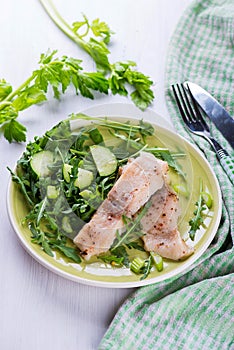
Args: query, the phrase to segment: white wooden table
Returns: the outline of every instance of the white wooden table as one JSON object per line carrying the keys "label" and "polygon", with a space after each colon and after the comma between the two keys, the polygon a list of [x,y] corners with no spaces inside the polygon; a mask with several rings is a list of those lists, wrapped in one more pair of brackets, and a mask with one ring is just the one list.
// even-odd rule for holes
{"label": "white wooden table", "polygon": [[[9,221],[6,206],[6,198],[9,176],[6,166],[13,168],[24,148],[24,144],[9,144],[1,135],[0,142],[0,182],[1,186],[0,215],[0,348],[4,350],[41,350],[54,349],[58,350],[97,349],[99,343],[120,305],[132,291],[131,289],[112,289],[92,287],[72,282],[54,274],[42,266],[26,253],[19,243]],[[155,102],[152,106],[153,110],[169,119],[164,99],[164,75],[167,49],[169,41],[178,20],[191,0],[88,0],[84,1],[70,0],[53,0],[59,11],[69,23],[81,19],[81,13],[85,13],[89,19],[99,18],[107,22],[115,33],[112,40],[110,61],[129,59],[137,62],[139,70],[150,76],[154,81]],[[0,78],[4,78],[17,88],[25,80],[36,67],[41,53],[51,49],[58,49],[59,56],[66,55],[83,59],[85,68],[92,70],[96,67],[84,52],[80,49],[57,28],[47,15],[38,0],[1,0],[0,13]],[[60,102],[52,100],[40,106],[32,107],[22,113],[20,119],[28,127],[28,140],[32,140],[35,135],[41,135],[56,123],[70,114],[101,103],[130,102],[127,98],[116,96],[107,96],[91,101],[68,93]]]}

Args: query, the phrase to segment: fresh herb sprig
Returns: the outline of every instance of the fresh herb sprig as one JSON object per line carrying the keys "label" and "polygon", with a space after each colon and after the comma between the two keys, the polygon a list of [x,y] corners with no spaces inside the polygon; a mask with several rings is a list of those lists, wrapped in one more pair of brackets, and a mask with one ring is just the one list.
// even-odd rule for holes
{"label": "fresh herb sprig", "polygon": [[124,216],[123,217],[123,221],[125,225],[125,230],[126,230],[121,236],[117,231],[116,238],[111,248],[111,251],[113,251],[120,246],[129,244],[130,243],[137,240],[138,238],[143,236],[145,234],[144,233],[141,229],[140,224],[141,220],[145,215],[147,211],[151,204],[150,202],[147,202],[143,209],[141,211],[137,216],[135,220],[131,221],[128,217]]}
{"label": "fresh herb sprig", "polygon": [[95,90],[101,93],[108,94],[109,85],[107,79],[99,72],[84,72],[81,65],[82,61],[78,59],[70,58],[66,56],[59,58],[55,57],[57,51],[49,51],[45,54],[42,54],[39,61],[39,68],[34,71],[29,78],[16,89],[14,91],[11,85],[4,80],[0,80],[0,123],[4,132],[5,138],[10,142],[15,141],[20,142],[26,140],[26,127],[16,120],[20,111],[24,110],[35,104],[38,104],[47,100],[47,94],[49,87],[51,87],[55,98],[59,100],[61,93],[65,92],[71,83],[75,89],[76,94],[80,94],[87,98],[94,99],[92,91]]}
{"label": "fresh herb sprig", "polygon": [[152,103],[154,96],[151,87],[153,83],[150,78],[141,73],[136,70],[136,63],[132,61],[110,63],[108,57],[110,52],[107,46],[113,33],[105,22],[96,19],[91,22],[83,14],[83,20],[78,22],[74,22],[71,28],[59,14],[50,0],[41,0],[41,2],[50,16],[61,29],[73,40],[93,58],[97,66],[97,72],[84,72],[81,65],[82,61],[78,59],[65,56],[61,58],[55,58],[56,50],[49,51],[45,54],[41,54],[39,62],[39,68],[32,73],[19,87],[15,89],[4,79],[0,79],[0,125],[6,139],[10,142],[15,141],[19,142],[26,141],[26,127],[17,120],[19,113],[33,105],[41,103],[47,100],[47,92],[49,87],[51,87],[55,98],[59,99],[61,93],[65,93],[71,83],[74,87],[76,93],[88,98],[94,99],[93,90],[106,94],[110,92],[115,95],[116,94],[127,96],[131,90],[130,96],[137,107],[144,110]]}
{"label": "fresh herb sprig", "polygon": [[142,137],[143,136],[152,136],[154,133],[154,127],[149,123],[145,121],[139,119],[139,123],[135,125],[131,123],[129,122],[131,121],[123,122],[108,119],[106,116],[106,118],[89,116],[88,115],[79,113],[80,114],[73,114],[75,113],[71,114],[71,119],[77,119],[86,120],[92,122],[96,121],[94,122],[99,126],[107,128],[111,128],[115,131],[122,131],[128,134],[133,133],[140,133]]}
{"label": "fresh herb sprig", "polygon": [[[148,122],[142,120],[141,119],[137,125],[132,124],[129,122],[123,122],[111,120],[107,118],[96,117],[92,117],[84,114],[72,114],[71,119],[75,119],[87,120],[93,122],[102,127],[107,128],[114,137],[119,139],[126,143],[126,150],[130,146],[137,151],[133,154],[136,156],[139,152],[143,150],[153,154],[157,157],[167,162],[169,166],[173,169],[184,178],[187,177],[176,160],[176,158],[185,156],[185,153],[178,153],[170,152],[167,148],[157,147],[149,147],[147,143],[146,136],[153,136],[155,131],[153,126]],[[121,159],[121,163],[123,160],[127,160],[130,154],[127,153],[126,158]],[[141,137],[139,140],[139,136]]]}
{"label": "fresh herb sprig", "polygon": [[136,63],[130,60],[120,62],[110,63],[108,55],[109,56],[110,52],[108,46],[111,36],[114,32],[109,28],[108,24],[97,18],[90,22],[87,17],[83,14],[83,20],[74,22],[71,27],[59,13],[51,0],[40,0],[41,3],[50,17],[59,28],[81,48],[90,55],[96,64],[98,70],[108,77],[109,87],[112,93],[126,96],[130,93],[131,98],[138,108],[144,110],[152,103],[154,96],[152,89],[153,81],[146,75],[136,70]]}

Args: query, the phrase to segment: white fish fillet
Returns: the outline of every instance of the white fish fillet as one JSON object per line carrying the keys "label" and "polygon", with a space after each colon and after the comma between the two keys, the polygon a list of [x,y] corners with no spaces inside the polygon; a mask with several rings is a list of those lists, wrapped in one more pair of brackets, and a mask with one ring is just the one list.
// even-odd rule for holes
{"label": "white fish fillet", "polygon": [[144,242],[144,247],[146,251],[153,251],[159,254],[163,257],[175,260],[181,260],[189,256],[194,252],[193,248],[188,246],[181,237],[177,226],[178,218],[180,214],[179,207],[178,196],[170,190],[166,184],[152,196],[151,200],[152,204],[144,217],[141,221],[142,229],[146,233],[142,238]]}
{"label": "white fish fillet", "polygon": [[107,199],[105,199],[92,218],[89,223],[85,224],[76,237],[75,236],[74,242],[79,248],[85,259],[89,260],[91,256],[98,255],[109,250],[116,236],[116,230],[120,231],[124,228],[124,224],[122,220],[123,215],[128,216],[130,218],[146,203],[153,194],[163,186],[164,182],[164,178],[168,169],[167,163],[158,159],[150,153],[141,152],[140,156],[135,159],[130,159],[126,166],[122,170],[121,175],[109,193]]}

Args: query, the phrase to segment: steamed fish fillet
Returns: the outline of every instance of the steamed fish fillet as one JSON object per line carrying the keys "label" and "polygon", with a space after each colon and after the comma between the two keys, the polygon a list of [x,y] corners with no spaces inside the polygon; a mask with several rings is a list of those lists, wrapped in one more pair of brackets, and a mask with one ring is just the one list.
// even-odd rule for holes
{"label": "steamed fish fillet", "polygon": [[163,186],[164,182],[164,177],[166,176],[168,169],[167,163],[156,158],[151,153],[141,152],[141,155],[135,159],[130,159],[126,166],[122,170],[121,176],[109,193],[107,199],[111,201],[112,205],[116,207],[116,213],[130,217],[134,215],[150,198],[155,192]]}
{"label": "steamed fish fillet", "polygon": [[81,253],[87,261],[94,255],[98,255],[109,250],[116,236],[116,232],[124,230],[124,225],[122,217],[124,215],[130,218],[147,202],[151,196],[163,186],[168,168],[167,163],[158,159],[150,153],[143,152],[135,159],[130,159],[127,164],[123,167],[120,177],[115,184],[104,201],[100,206],[92,218],[89,223],[85,224],[76,237],[75,236],[74,242],[81,251]]}
{"label": "steamed fish fillet", "polygon": [[142,238],[144,242],[144,247],[146,251],[152,251],[158,253],[163,257],[175,260],[182,260],[189,256],[194,252],[193,248],[188,246],[181,237],[177,227],[178,218],[180,214],[178,198],[176,194],[172,192],[165,184],[162,188],[153,195],[151,199],[151,205],[146,214],[141,220],[142,230],[146,233]]}
{"label": "steamed fish fillet", "polygon": [[78,247],[81,251],[81,255],[83,256],[85,260],[89,260],[93,256],[98,255],[109,250],[116,236],[116,232],[117,230],[121,233],[124,227],[124,225],[121,214],[115,215],[115,209],[109,200],[105,200],[94,215],[89,223],[85,224],[76,237],[75,236],[74,242]]}

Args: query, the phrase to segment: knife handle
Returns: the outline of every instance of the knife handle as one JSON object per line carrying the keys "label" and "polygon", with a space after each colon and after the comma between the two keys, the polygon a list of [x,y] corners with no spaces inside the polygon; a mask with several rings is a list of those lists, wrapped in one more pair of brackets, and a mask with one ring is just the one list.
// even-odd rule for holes
{"label": "knife handle", "polygon": [[234,186],[234,159],[231,158],[230,155],[227,154],[227,152],[218,151],[217,154],[220,162],[222,166],[232,183]]}

